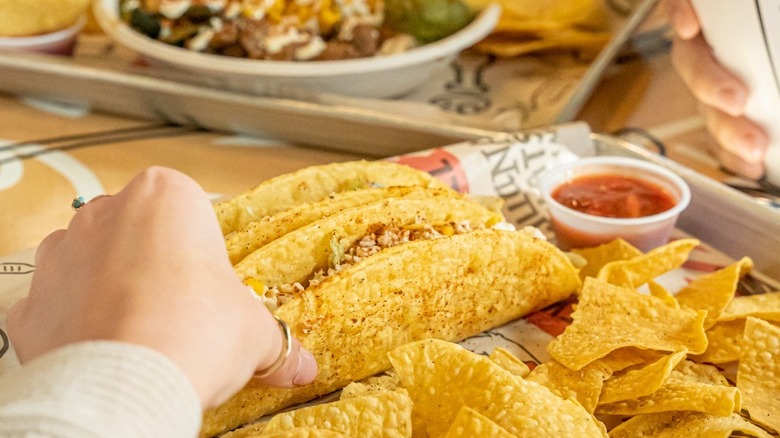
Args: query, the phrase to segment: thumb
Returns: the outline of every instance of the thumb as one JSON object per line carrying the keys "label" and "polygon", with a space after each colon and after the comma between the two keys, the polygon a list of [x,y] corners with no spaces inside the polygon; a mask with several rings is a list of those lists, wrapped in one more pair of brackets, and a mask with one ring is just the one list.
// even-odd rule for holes
{"label": "thumb", "polygon": [[[270,386],[283,387],[291,387],[304,385],[313,381],[316,376],[318,371],[318,367],[315,359],[311,352],[301,346],[300,342],[295,337],[291,338],[292,346],[289,356],[284,358],[285,351],[280,348],[279,355],[273,357],[281,357],[284,361],[280,368],[268,375],[263,377],[255,377],[261,382]],[[257,370],[260,374],[264,370]]]}

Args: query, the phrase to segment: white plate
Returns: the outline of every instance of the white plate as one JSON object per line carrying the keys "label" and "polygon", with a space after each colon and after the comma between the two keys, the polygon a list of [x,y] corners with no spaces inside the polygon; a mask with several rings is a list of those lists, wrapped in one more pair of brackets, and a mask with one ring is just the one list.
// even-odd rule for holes
{"label": "white plate", "polygon": [[178,68],[200,75],[208,85],[238,91],[277,96],[296,95],[307,92],[319,92],[364,97],[395,97],[405,94],[424,82],[441,69],[447,68],[450,62],[464,49],[474,44],[489,34],[495,27],[500,16],[500,6],[492,5],[483,10],[469,25],[450,36],[405,52],[391,55],[347,60],[302,62],[257,60],[236,58],[195,52],[156,41],[134,30],[119,17],[119,0],[96,0],[94,4],[95,17],[102,30],[117,42],[155,62]]}

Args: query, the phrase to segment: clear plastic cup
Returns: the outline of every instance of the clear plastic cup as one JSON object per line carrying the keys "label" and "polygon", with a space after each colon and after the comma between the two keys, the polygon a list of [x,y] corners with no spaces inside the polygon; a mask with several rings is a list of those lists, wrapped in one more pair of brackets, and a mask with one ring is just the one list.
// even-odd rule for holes
{"label": "clear plastic cup", "polygon": [[[596,246],[620,237],[644,252],[667,243],[679,215],[689,204],[691,196],[689,188],[683,179],[665,168],[643,160],[621,157],[604,156],[600,157],[585,158],[556,166],[541,175],[539,186],[542,195],[547,205],[549,218],[556,236],[558,246],[565,250]],[[568,207],[555,200],[552,196],[553,191],[562,184],[584,175],[608,175],[627,176],[642,179],[664,190],[674,199],[675,203],[672,208],[657,214],[642,217],[628,218],[605,217],[584,213]]]}
{"label": "clear plastic cup", "polygon": [[75,47],[77,36],[86,23],[86,17],[81,17],[75,24],[67,28],[57,31],[40,35],[26,36],[0,37],[0,52],[30,52],[61,55],[71,55]]}

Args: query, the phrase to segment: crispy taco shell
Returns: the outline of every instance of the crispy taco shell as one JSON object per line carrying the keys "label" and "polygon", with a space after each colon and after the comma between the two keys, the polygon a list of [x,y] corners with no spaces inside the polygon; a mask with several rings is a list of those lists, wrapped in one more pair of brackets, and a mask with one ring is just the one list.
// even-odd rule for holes
{"label": "crispy taco shell", "polygon": [[293,231],[324,217],[349,209],[354,208],[384,199],[397,198],[418,198],[423,199],[435,196],[440,198],[445,197],[462,197],[466,196],[448,188],[431,188],[420,186],[394,186],[390,187],[359,189],[333,194],[321,200],[299,204],[250,223],[242,229],[228,234],[225,238],[226,245],[231,262],[235,265],[257,249]]}
{"label": "crispy taco shell", "polygon": [[353,161],[309,167],[270,179],[239,195],[216,205],[215,210],[224,235],[243,228],[252,222],[298,204],[323,199],[333,193],[375,186],[399,186],[414,185],[444,188],[448,186],[431,175],[408,166],[386,161]]}
{"label": "crispy taco shell", "polygon": [[252,279],[266,286],[278,286],[295,282],[304,283],[311,279],[315,272],[332,267],[334,255],[341,249],[348,248],[378,224],[411,225],[418,223],[432,223],[468,221],[474,227],[492,226],[504,219],[500,214],[464,197],[454,197],[447,191],[430,191],[417,197],[386,199],[330,215],[284,235],[251,253],[233,268],[242,280]]}
{"label": "crispy taco shell", "polygon": [[321,372],[312,384],[290,389],[268,387],[253,379],[227,403],[205,412],[202,430],[203,436],[211,436],[231,429],[288,406],[318,397],[389,368],[387,352],[404,343],[429,338],[457,341],[505,323],[568,297],[581,285],[577,271],[566,256],[553,245],[528,233],[482,229],[445,238],[415,241],[389,248],[345,269],[302,292],[291,301],[277,309],[276,313],[290,325],[293,333],[318,360]]}

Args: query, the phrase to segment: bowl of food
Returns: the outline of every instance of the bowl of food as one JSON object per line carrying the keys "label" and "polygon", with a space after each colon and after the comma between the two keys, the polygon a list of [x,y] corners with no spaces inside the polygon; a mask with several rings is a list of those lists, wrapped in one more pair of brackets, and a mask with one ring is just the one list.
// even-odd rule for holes
{"label": "bowl of food", "polygon": [[488,35],[498,22],[501,9],[496,5],[477,11],[458,0],[411,1],[401,0],[346,0],[342,1],[248,0],[95,0],[94,15],[102,30],[120,44],[144,56],[150,63],[175,68],[215,87],[266,95],[299,95],[303,93],[329,93],[365,97],[395,97],[409,92],[448,65],[460,52]]}
{"label": "bowl of food", "polygon": [[688,206],[691,196],[690,189],[681,177],[661,166],[642,160],[623,157],[602,156],[585,158],[559,165],[541,174],[539,186],[543,198],[547,205],[549,217],[559,246],[563,249],[590,247],[605,243],[617,238],[622,238],[644,252],[667,243],[679,215]]}
{"label": "bowl of food", "polygon": [[63,55],[71,55],[79,33],[87,21],[85,16],[90,0],[14,0],[0,4],[0,52],[32,52]]}

